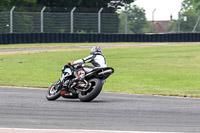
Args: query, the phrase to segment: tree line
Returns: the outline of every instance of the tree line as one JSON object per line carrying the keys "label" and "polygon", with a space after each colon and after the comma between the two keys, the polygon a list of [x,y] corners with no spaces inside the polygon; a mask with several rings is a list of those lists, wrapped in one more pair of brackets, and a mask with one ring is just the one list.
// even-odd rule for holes
{"label": "tree line", "polygon": [[26,7],[40,7],[44,6],[51,7],[76,7],[93,8],[101,8],[101,7],[105,8],[110,9],[110,12],[113,12],[122,7],[135,1],[136,0],[1,0],[0,2],[0,6],[4,8],[0,8],[1,11],[6,10],[7,10],[6,8],[9,7],[15,6],[24,8],[25,11]]}

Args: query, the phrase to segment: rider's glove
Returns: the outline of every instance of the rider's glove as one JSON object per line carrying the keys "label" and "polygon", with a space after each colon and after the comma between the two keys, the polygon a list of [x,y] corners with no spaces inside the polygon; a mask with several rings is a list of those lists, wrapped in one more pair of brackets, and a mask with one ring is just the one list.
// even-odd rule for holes
{"label": "rider's glove", "polygon": [[73,62],[68,62],[67,64],[70,66],[74,65],[73,64]]}

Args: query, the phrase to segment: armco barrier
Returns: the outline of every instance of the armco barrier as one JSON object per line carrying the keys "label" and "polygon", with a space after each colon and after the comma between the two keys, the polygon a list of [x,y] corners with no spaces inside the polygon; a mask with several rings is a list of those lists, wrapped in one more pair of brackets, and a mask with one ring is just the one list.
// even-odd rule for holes
{"label": "armco barrier", "polygon": [[59,43],[78,42],[200,42],[200,33],[181,33],[161,34],[80,34],[60,33],[15,33],[9,34],[11,33],[8,33],[4,34],[0,34],[0,44],[10,44],[29,43]]}

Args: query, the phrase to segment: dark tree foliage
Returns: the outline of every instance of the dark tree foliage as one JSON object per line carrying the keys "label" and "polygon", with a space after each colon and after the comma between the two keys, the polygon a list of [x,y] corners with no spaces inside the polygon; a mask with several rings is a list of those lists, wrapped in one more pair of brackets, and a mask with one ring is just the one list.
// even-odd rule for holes
{"label": "dark tree foliage", "polygon": [[31,7],[35,8],[36,6],[36,4],[37,0],[0,0],[0,11],[10,11],[10,9],[14,6],[19,7],[16,9],[20,9],[22,11],[27,11],[25,10]]}
{"label": "dark tree foliage", "polygon": [[200,10],[200,1],[198,0],[192,0],[194,8],[198,11]]}
{"label": "dark tree foliage", "polygon": [[[102,7],[104,8],[104,11],[113,12],[114,12],[127,4],[129,4],[135,1],[136,0],[0,0],[0,11],[4,11],[8,10],[9,11],[12,6],[15,6],[21,9],[22,10],[27,11],[25,10],[30,11],[27,9],[32,8],[42,8],[43,6],[50,7],[52,12],[52,9],[59,10],[59,8],[68,8],[69,11],[71,9],[69,8],[77,7],[80,9],[81,9],[80,7],[87,9],[91,11],[92,11],[91,8],[96,9],[94,8],[98,9]],[[86,10],[85,12],[87,12]]]}
{"label": "dark tree foliage", "polygon": [[126,4],[131,4],[129,3],[136,1],[134,0],[37,0],[37,4],[49,7],[76,7],[93,8],[102,8],[100,7],[106,8],[111,10],[108,11],[113,12],[120,8]]}

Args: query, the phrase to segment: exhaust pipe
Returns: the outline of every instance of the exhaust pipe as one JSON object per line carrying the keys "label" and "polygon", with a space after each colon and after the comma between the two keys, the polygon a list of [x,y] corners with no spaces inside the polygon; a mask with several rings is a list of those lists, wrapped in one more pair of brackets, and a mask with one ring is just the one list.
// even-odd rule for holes
{"label": "exhaust pipe", "polygon": [[112,71],[114,70],[108,69],[110,70],[106,70],[104,71],[99,73],[98,75],[101,76],[108,75],[114,72]]}

